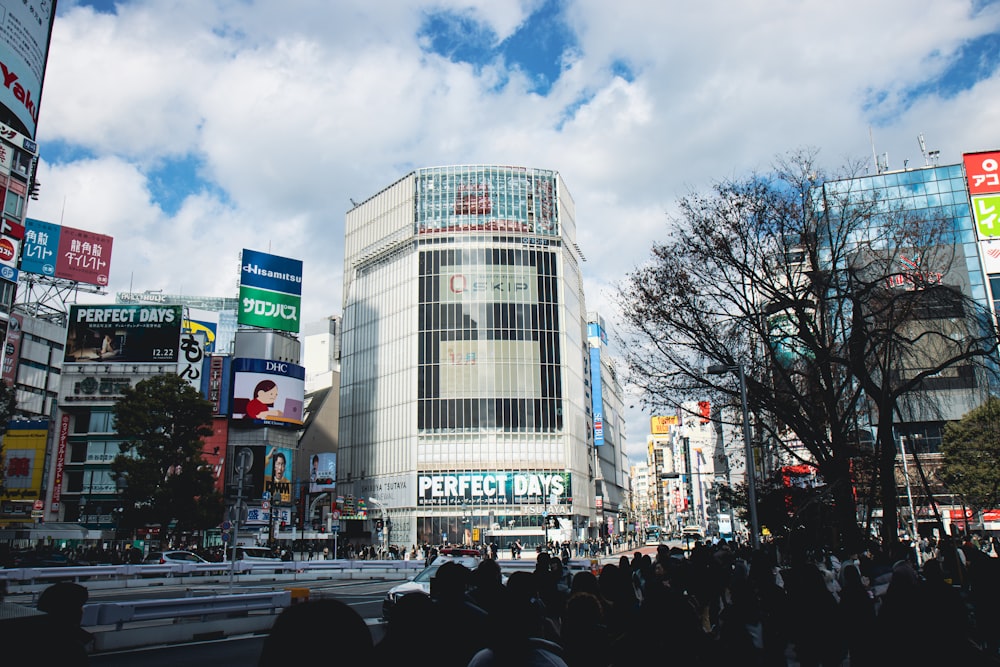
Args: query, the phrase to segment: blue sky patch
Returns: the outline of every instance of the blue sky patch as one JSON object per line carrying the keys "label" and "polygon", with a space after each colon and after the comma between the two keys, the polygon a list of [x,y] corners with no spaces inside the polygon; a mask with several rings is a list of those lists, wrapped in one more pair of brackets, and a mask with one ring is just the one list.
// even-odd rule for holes
{"label": "blue sky patch", "polygon": [[576,39],[563,19],[562,0],[548,0],[504,42],[498,43],[496,34],[487,26],[475,21],[467,15],[448,12],[439,12],[428,14],[419,34],[429,42],[429,51],[458,63],[467,63],[478,69],[500,57],[511,67],[515,67],[525,74],[534,85],[531,91],[545,95],[562,73],[563,53],[576,47]]}

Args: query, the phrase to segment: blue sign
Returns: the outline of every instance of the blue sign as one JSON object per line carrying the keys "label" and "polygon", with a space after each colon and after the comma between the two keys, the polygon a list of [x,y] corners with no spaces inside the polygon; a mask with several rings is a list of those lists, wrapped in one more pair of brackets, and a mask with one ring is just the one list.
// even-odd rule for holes
{"label": "blue sign", "polygon": [[278,256],[247,249],[243,249],[240,282],[241,287],[246,286],[292,295],[301,295],[303,265],[302,261]]}
{"label": "blue sign", "polygon": [[596,347],[590,347],[591,369],[592,404],[594,435],[594,440],[595,446],[600,446],[604,444],[603,421],[603,402],[601,372],[600,349]]}
{"label": "blue sign", "polygon": [[0,278],[7,281],[16,283],[18,279],[18,270],[12,267],[4,265],[0,265]]}
{"label": "blue sign", "polygon": [[25,232],[22,244],[21,262],[20,266],[21,270],[42,275],[51,276],[55,275],[61,230],[60,226],[55,224],[28,218],[25,221]]}

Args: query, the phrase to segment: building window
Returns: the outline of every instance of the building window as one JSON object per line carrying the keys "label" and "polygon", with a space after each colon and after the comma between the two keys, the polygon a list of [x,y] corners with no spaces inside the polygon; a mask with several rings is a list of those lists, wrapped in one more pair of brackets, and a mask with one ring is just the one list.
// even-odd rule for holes
{"label": "building window", "polygon": [[10,217],[20,220],[23,215],[24,197],[10,190],[8,190],[6,194],[4,209],[4,215]]}

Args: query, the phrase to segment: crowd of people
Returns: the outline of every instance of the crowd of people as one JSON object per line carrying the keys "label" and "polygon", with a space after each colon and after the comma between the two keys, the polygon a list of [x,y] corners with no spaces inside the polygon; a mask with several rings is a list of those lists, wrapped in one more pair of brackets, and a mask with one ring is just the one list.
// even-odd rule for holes
{"label": "crowd of people", "polygon": [[934,545],[927,553],[908,545],[888,553],[836,553],[821,549],[782,553],[772,543],[755,550],[721,541],[714,544],[697,542],[689,551],[660,545],[652,556],[636,552],[594,572],[577,572],[568,580],[558,555],[539,552],[533,571],[512,572],[505,582],[497,561],[485,558],[473,572],[451,561],[440,567],[429,596],[407,595],[398,602],[382,639],[376,644],[354,610],[333,600],[316,600],[291,607],[279,617],[261,655],[261,666],[294,663],[289,647],[308,647],[305,617],[322,616],[328,627],[357,627],[357,632],[339,634],[352,656],[383,665],[412,658],[415,651],[434,650],[435,664],[459,667],[504,665],[598,667],[674,662],[687,665],[785,665],[853,667],[875,665],[1000,664],[1000,560],[971,543]]}

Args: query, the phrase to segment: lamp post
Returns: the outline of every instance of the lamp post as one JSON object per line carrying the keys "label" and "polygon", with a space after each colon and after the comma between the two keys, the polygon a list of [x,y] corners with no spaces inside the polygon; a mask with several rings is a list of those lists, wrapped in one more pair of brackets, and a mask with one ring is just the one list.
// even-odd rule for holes
{"label": "lamp post", "polygon": [[754,550],[759,547],[759,525],[757,513],[756,486],[756,475],[751,438],[745,372],[743,364],[735,365],[710,365],[706,372],[713,375],[717,375],[735,371],[738,372],[740,384],[740,393],[742,410],[743,430],[746,465],[746,475],[748,491],[748,502],[751,528],[750,532],[751,546]]}
{"label": "lamp post", "polygon": [[121,539],[120,535],[121,531],[121,525],[123,521],[125,512],[125,494],[128,488],[128,482],[126,472],[119,472],[115,477],[116,490],[119,501],[119,505],[115,512],[116,515],[115,538],[117,540]]}

